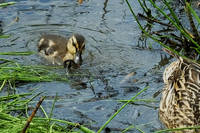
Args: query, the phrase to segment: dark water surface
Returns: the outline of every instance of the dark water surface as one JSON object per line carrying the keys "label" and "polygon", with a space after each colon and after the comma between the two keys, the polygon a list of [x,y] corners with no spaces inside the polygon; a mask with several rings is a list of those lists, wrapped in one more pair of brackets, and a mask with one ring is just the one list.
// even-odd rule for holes
{"label": "dark water surface", "polygon": [[[81,123],[96,131],[107,121],[109,117],[115,113],[123,104],[118,102],[119,99],[129,99],[138,93],[144,87],[149,86],[148,90],[142,93],[138,98],[146,99],[153,98],[153,95],[162,88],[162,73],[164,69],[162,66],[168,62],[166,55],[161,51],[159,46],[152,44],[154,49],[150,50],[148,44],[146,45],[142,42],[138,42],[141,33],[128,8],[124,0],[85,0],[81,6],[74,0],[17,0],[15,5],[0,9],[0,20],[2,20],[2,29],[4,34],[10,34],[12,38],[6,39],[1,39],[0,44],[1,52],[12,51],[37,51],[36,45],[39,38],[42,33],[50,33],[64,36],[68,36],[73,33],[79,33],[84,35],[87,41],[86,45],[86,49],[83,55],[83,64],[80,69],[73,72],[76,76],[70,77],[70,83],[62,82],[53,82],[31,83],[19,86],[16,90],[20,93],[28,92],[36,88],[38,92],[44,91],[47,97],[43,104],[43,106],[47,112],[50,112],[53,101],[57,92],[58,98],[55,107],[53,117]],[[158,119],[158,110],[159,102],[149,103],[141,102],[137,102],[137,104],[130,104],[117,115],[108,126],[112,132],[119,132],[131,125],[137,126],[145,132],[152,132],[160,129],[161,125]],[[26,65],[37,64],[49,65],[36,54],[29,56],[24,56],[10,57]],[[136,12],[141,10],[138,3],[133,1],[131,4]],[[159,101],[160,95],[154,98]],[[137,130],[133,129],[129,132],[137,132]],[[19,22],[14,22],[17,16]],[[125,78],[129,73],[129,79]]]}

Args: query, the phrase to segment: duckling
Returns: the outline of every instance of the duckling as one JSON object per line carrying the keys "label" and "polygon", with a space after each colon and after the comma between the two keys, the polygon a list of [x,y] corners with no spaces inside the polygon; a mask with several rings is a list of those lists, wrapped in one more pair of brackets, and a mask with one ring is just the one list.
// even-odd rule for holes
{"label": "duckling", "polygon": [[[168,128],[180,128],[187,127],[196,126],[200,125],[200,64],[193,62],[190,60],[181,57],[177,55],[174,55],[178,60],[171,63],[165,70],[163,74],[163,78],[165,86],[163,89],[162,96],[160,103],[159,113],[159,117],[163,124]],[[175,131],[177,133],[199,133],[200,129],[194,129],[192,130],[186,129],[183,130]]]}
{"label": "duckling", "polygon": [[42,35],[37,46],[38,46],[38,50],[39,54],[45,58],[50,62],[53,64],[62,65],[63,63],[64,67],[68,70],[72,67],[71,66],[79,67],[82,63],[82,53],[85,48],[85,39],[82,35],[78,34],[74,34],[68,39],[65,38],[61,36],[55,35],[51,35],[45,34],[47,35]]}

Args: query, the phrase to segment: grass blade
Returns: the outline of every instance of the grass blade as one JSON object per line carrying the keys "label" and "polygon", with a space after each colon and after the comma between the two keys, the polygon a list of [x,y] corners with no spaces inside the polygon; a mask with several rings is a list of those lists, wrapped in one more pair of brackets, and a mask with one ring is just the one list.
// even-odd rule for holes
{"label": "grass blade", "polygon": [[5,38],[9,38],[11,36],[9,35],[0,35],[0,39]]}
{"label": "grass blade", "polygon": [[200,19],[196,12],[194,11],[188,2],[186,2],[186,5],[189,9],[197,21],[199,25],[200,23]]}
{"label": "grass blade", "polygon": [[[195,41],[194,40],[186,30],[181,26],[179,26],[181,25],[176,23],[178,22],[173,21],[168,15],[155,4],[156,3],[151,0],[149,0],[150,2],[153,6],[155,8],[165,17],[180,31],[183,35],[193,43],[194,43],[197,48],[200,49],[200,48],[199,44]],[[164,3],[168,5],[168,3],[166,2]]]}
{"label": "grass blade", "polygon": [[105,125],[108,125],[113,118],[127,105],[132,101],[139,95],[146,90],[147,90],[148,87],[147,87],[143,89],[139,92],[133,97],[128,101],[119,109],[117,111],[114,115],[110,117],[108,121],[106,121],[106,123],[96,132],[99,133],[107,126]]}
{"label": "grass blade", "polygon": [[0,52],[0,55],[12,55],[19,56],[24,55],[22,56],[27,55],[31,55],[36,53],[32,51],[25,51],[23,52]]}
{"label": "grass blade", "polygon": [[161,130],[154,132],[157,133],[164,133],[169,132],[180,131],[184,130],[188,129],[186,130],[191,129],[191,130],[194,129],[192,130],[199,129],[200,129],[200,126],[195,126],[191,127],[185,127],[181,128],[167,129]]}
{"label": "grass blade", "polygon": [[13,5],[17,2],[8,2],[4,3],[2,3],[1,2],[0,7],[5,7],[11,5]]}

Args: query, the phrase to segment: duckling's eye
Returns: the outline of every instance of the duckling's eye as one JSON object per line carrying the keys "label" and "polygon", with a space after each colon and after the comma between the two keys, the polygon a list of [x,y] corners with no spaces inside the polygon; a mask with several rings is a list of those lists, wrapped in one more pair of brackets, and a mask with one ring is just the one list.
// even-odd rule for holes
{"label": "duckling's eye", "polygon": [[77,47],[75,43],[74,42],[73,40],[72,44],[75,48],[77,52]]}

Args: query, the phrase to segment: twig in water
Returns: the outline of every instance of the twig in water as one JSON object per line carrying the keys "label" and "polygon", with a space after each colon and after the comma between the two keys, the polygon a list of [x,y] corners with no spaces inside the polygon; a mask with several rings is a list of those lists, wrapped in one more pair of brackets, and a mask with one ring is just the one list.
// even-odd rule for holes
{"label": "twig in water", "polygon": [[25,133],[30,124],[38,109],[43,101],[45,97],[41,97],[39,101],[36,106],[36,107],[33,111],[31,115],[29,117],[22,131],[22,133]]}

